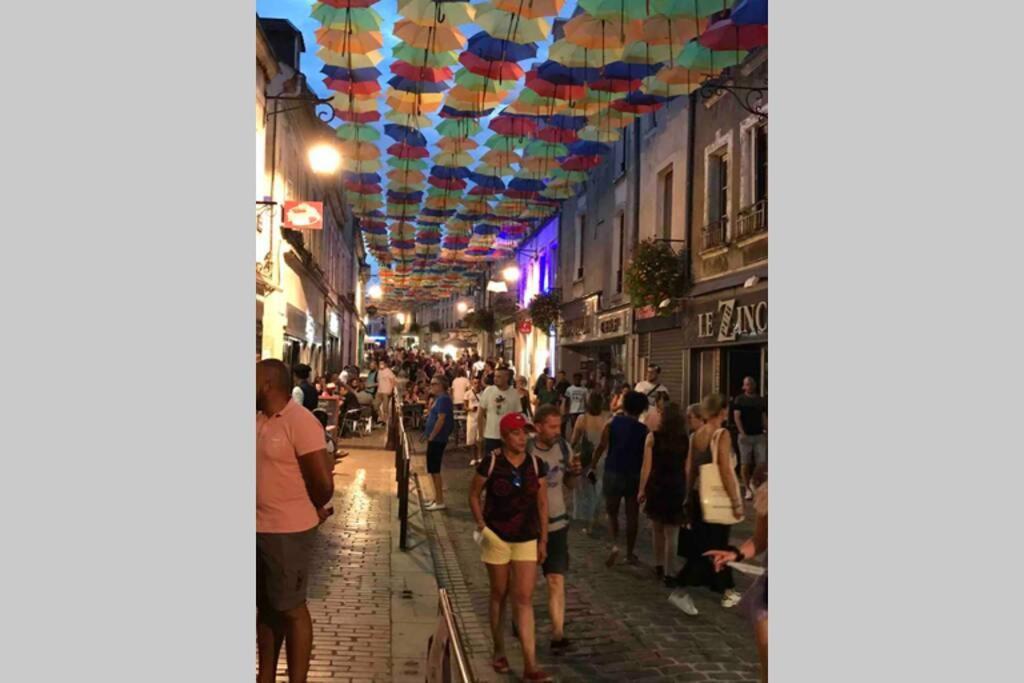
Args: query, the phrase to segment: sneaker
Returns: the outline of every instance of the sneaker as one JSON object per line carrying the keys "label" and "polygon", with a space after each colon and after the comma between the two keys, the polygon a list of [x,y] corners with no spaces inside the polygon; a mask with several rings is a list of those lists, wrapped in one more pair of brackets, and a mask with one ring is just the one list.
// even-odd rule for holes
{"label": "sneaker", "polygon": [[694,603],[692,598],[688,593],[675,591],[670,596],[668,599],[669,602],[689,616],[697,616],[699,612]]}
{"label": "sneaker", "polygon": [[731,608],[737,605],[742,600],[742,595],[736,591],[731,589],[725,591],[721,603],[722,607],[727,608]]}
{"label": "sneaker", "polygon": [[424,509],[428,511],[438,511],[447,509],[444,503],[439,504],[434,501],[431,501],[425,504]]}
{"label": "sneaker", "polygon": [[747,488],[745,494],[745,500],[749,501],[753,500],[753,496],[752,489],[748,488]]}

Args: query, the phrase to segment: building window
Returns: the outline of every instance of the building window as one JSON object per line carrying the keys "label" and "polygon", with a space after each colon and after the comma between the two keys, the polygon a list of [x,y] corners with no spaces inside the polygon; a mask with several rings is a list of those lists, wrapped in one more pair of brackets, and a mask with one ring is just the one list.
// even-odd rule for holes
{"label": "building window", "polygon": [[711,154],[708,158],[706,193],[706,201],[708,221],[703,230],[703,241],[702,248],[706,250],[718,247],[727,243],[729,236],[729,181],[730,161],[727,147],[723,147],[720,151]]}
{"label": "building window", "polygon": [[575,229],[576,233],[575,240],[576,252],[575,250],[574,276],[574,280],[581,280],[583,276],[584,248],[585,239],[586,213],[580,213],[577,218]]}
{"label": "building window", "polygon": [[752,131],[753,141],[753,175],[754,203],[767,199],[768,155],[767,127],[763,125],[754,126]]}
{"label": "building window", "polygon": [[660,236],[666,239],[671,239],[673,234],[672,226],[673,214],[673,167],[670,165],[667,170],[661,174],[659,183],[661,216],[661,227]]}
{"label": "building window", "polygon": [[615,265],[614,269],[615,277],[615,294],[621,294],[623,290],[623,279],[625,232],[625,227],[624,214],[620,213],[616,217],[616,222],[614,252]]}

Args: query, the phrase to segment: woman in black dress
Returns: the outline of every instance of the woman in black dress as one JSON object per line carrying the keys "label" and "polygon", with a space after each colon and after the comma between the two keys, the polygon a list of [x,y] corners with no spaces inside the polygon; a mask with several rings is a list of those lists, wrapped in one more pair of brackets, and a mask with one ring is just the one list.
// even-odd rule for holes
{"label": "woman in black dress", "polygon": [[671,559],[675,552],[675,541],[684,519],[684,502],[686,495],[685,467],[687,452],[686,424],[680,405],[670,402],[663,409],[657,431],[649,433],[646,440],[641,478],[639,502],[645,506],[645,514],[652,520],[654,536],[655,571],[659,579],[664,580],[666,574],[671,575]]}

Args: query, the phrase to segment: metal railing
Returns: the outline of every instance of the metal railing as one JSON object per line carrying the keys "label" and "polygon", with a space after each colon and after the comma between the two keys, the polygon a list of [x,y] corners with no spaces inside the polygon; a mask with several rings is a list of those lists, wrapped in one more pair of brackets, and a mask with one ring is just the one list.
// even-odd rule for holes
{"label": "metal railing", "polygon": [[707,251],[719,247],[724,246],[727,242],[728,217],[724,216],[704,226],[702,233],[702,251]]}
{"label": "metal railing", "polygon": [[739,215],[737,223],[737,231],[736,236],[740,239],[764,232],[768,230],[767,217],[767,199],[762,199],[746,209]]}

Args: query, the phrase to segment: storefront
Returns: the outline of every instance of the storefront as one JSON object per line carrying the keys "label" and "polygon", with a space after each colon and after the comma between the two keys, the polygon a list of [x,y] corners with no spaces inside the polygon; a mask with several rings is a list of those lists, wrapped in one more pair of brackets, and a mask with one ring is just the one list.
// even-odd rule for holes
{"label": "storefront", "polygon": [[599,312],[599,295],[595,294],[564,307],[562,315],[566,317],[562,325],[560,344],[561,368],[571,375],[576,372],[582,372],[584,377],[610,386],[627,378],[629,374],[629,360],[631,356],[632,320],[632,309],[627,306]]}
{"label": "storefront", "polygon": [[292,366],[302,363],[310,365],[315,374],[321,374],[323,366],[323,326],[319,324],[311,311],[303,311],[288,303],[287,308],[287,322],[284,338],[284,348],[283,359],[286,364]]}

